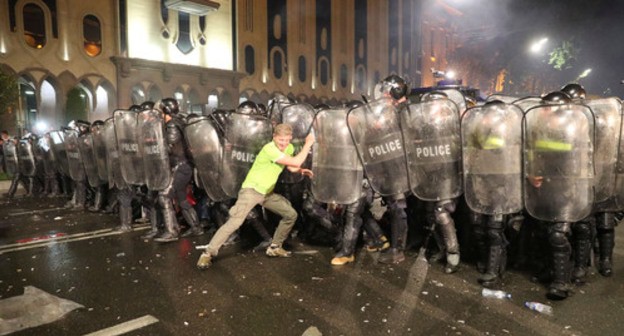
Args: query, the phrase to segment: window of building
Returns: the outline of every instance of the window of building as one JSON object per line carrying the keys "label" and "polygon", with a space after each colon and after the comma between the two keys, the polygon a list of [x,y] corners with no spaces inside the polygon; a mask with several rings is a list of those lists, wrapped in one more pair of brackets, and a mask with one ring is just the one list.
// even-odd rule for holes
{"label": "window of building", "polygon": [[344,64],[343,63],[340,67],[340,84],[342,88],[346,88],[346,87],[348,83],[348,70],[346,65]]}
{"label": "window of building", "polygon": [[189,54],[194,48],[191,40],[190,31],[190,14],[182,12],[178,12],[178,20],[179,34],[178,39],[176,43],[177,48],[184,54]]}
{"label": "window of building", "polygon": [[323,58],[320,62],[320,81],[322,85],[327,85],[329,78],[329,64],[327,60]]}
{"label": "window of building", "polygon": [[280,79],[281,79],[283,72],[283,62],[282,53],[278,51],[273,53],[273,74],[275,78]]}
{"label": "window of building", "polygon": [[94,57],[100,54],[102,49],[101,32],[101,25],[99,19],[93,15],[86,15],[83,19],[83,27],[84,49],[88,56]]}
{"label": "window of building", "polygon": [[305,82],[307,78],[307,71],[306,66],[307,68],[306,60],[305,56],[301,55],[298,60],[298,75],[299,79],[301,82]]}
{"label": "window of building", "polygon": [[245,64],[245,70],[248,75],[253,75],[255,71],[255,51],[253,47],[249,45],[247,45],[244,50]]}
{"label": "window of building", "polygon": [[46,44],[45,15],[41,7],[33,3],[29,3],[23,7],[24,36],[26,44],[33,48],[38,49],[43,48]]}

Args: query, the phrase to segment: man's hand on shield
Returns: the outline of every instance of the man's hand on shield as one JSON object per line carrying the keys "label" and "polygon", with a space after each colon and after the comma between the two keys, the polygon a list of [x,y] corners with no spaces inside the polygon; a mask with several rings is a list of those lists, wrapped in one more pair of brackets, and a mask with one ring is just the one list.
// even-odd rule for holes
{"label": "man's hand on shield", "polygon": [[536,188],[540,188],[543,182],[543,177],[541,176],[528,176],[528,179],[531,184],[532,185]]}

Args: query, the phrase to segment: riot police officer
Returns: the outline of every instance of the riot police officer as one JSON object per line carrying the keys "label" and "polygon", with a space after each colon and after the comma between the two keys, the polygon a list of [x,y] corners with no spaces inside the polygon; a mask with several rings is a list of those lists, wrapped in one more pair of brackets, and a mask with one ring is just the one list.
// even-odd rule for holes
{"label": "riot police officer", "polygon": [[188,151],[183,132],[184,120],[179,117],[179,106],[177,101],[173,98],[165,98],[161,102],[159,107],[164,114],[166,133],[166,141],[168,146],[170,165],[172,172],[172,177],[169,187],[159,192],[157,198],[163,217],[165,232],[154,240],[160,242],[168,242],[177,240],[179,235],[179,226],[173,204],[174,197],[181,209],[182,215],[190,228],[186,235],[201,235],[204,233],[195,210],[192,205],[188,202],[186,187],[191,182],[193,172],[188,155]]}

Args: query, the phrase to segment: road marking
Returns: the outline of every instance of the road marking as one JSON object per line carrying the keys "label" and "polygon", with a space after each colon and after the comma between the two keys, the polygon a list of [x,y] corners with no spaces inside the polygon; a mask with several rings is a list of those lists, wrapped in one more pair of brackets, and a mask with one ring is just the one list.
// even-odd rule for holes
{"label": "road marking", "polygon": [[144,327],[158,322],[159,320],[154,317],[150,315],[145,315],[145,316],[132,320],[123,323],[88,334],[83,336],[110,336],[121,335]]}
{"label": "road marking", "polygon": [[30,214],[35,214],[48,212],[55,211],[67,210],[67,209],[63,207],[58,207],[60,208],[55,208],[39,210],[33,210],[18,212],[12,212],[7,215],[11,216],[18,216]]}
{"label": "road marking", "polygon": [[[28,241],[23,243],[11,244],[0,247],[0,254],[47,246],[58,243],[64,243],[91,239],[121,234],[124,232],[117,232],[112,229],[102,229],[99,230],[74,234],[54,237],[47,239]],[[133,228],[133,231],[137,231],[149,229],[151,225],[144,225]]]}

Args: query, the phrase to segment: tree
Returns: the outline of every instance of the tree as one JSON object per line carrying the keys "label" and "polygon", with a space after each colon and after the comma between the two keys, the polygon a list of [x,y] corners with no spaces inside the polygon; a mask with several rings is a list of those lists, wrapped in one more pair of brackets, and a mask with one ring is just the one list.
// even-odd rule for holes
{"label": "tree", "polygon": [[5,72],[0,71],[0,115],[5,115],[10,108],[15,108],[18,102],[19,94],[17,80],[15,77],[4,73]]}

